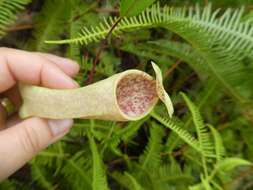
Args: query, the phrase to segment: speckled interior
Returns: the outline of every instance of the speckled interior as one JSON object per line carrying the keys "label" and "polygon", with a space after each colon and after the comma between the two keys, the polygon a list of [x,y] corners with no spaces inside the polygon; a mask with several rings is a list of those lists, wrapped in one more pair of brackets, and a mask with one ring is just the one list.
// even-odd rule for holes
{"label": "speckled interior", "polygon": [[156,99],[157,95],[156,90],[156,84],[154,80],[147,79],[146,77],[139,74],[129,74],[121,79],[118,84],[117,87],[116,91],[117,97],[117,101],[120,108],[123,113],[130,117],[136,117],[140,116],[146,112],[154,103]]}

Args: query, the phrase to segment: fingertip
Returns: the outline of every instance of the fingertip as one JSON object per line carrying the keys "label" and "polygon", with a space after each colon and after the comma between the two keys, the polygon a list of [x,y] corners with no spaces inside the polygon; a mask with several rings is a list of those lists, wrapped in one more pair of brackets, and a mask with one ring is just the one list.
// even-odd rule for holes
{"label": "fingertip", "polygon": [[60,135],[64,134],[70,130],[70,129],[73,125],[73,120],[71,119],[66,119],[62,120],[48,120],[48,124],[50,129],[52,133],[55,137],[62,136]]}
{"label": "fingertip", "polygon": [[70,76],[74,76],[79,72],[80,68],[79,64],[76,62],[70,59],[66,58],[56,57],[57,61],[55,60],[56,65],[60,67],[64,72]]}
{"label": "fingertip", "polygon": [[72,88],[76,88],[79,86],[77,82],[72,79],[71,77],[66,74],[61,70],[57,67],[54,67],[53,65],[49,65],[44,67],[41,73],[41,85],[49,88],[64,89]]}
{"label": "fingertip", "polygon": [[44,53],[35,53],[38,55],[43,57],[57,65],[63,72],[70,76],[74,76],[79,72],[80,68],[79,64],[73,60],[66,58],[60,57],[55,55]]}
{"label": "fingertip", "polygon": [[79,72],[80,68],[80,65],[76,62],[70,59],[64,58],[63,59],[63,63],[65,63],[65,65],[69,65],[71,72],[72,70],[72,75],[71,76],[75,75]]}

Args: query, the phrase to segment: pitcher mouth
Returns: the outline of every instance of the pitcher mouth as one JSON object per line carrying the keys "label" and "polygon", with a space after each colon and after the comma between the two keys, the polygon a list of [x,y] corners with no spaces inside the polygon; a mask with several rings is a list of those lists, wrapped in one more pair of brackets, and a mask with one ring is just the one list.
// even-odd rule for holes
{"label": "pitcher mouth", "polygon": [[129,73],[121,78],[117,85],[116,92],[117,102],[120,109],[125,115],[131,118],[138,118],[143,116],[149,112],[157,102],[156,81],[152,79],[149,75],[140,73]]}

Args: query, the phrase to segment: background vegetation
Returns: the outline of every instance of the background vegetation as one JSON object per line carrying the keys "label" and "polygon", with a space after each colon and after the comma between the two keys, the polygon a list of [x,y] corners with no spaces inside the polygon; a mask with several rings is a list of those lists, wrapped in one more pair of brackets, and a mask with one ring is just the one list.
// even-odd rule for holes
{"label": "background vegetation", "polygon": [[14,189],[126,189],[136,190],[147,189],[163,190],[198,189],[211,189],[248,190],[253,189],[253,168],[250,163],[253,159],[253,52],[253,0],[247,0],[136,0],[28,0],[0,0],[0,44],[3,46],[35,51],[49,52],[74,59],[81,65],[81,72],[75,79],[83,86],[100,80],[127,69],[134,68],[153,74],[148,60],[153,60],[159,65],[163,72],[165,86],[172,98],[175,110],[175,116],[170,120],[162,104],[158,105],[150,115],[140,121],[123,123],[110,121],[84,120],[76,120],[74,128],[62,141],[49,147],[7,180],[0,184],[0,188],[5,190]]}

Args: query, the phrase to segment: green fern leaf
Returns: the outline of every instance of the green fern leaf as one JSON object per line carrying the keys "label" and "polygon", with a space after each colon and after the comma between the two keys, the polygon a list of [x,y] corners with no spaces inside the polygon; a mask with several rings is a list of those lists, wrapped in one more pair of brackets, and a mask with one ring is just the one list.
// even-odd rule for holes
{"label": "green fern leaf", "polygon": [[84,154],[84,151],[79,151],[70,158],[66,159],[65,158],[66,163],[62,169],[61,172],[62,175],[66,177],[70,182],[71,185],[73,189],[80,189],[78,188],[85,189],[92,189],[90,170],[91,166],[91,157],[88,156],[90,155]]}
{"label": "green fern leaf", "polygon": [[6,33],[6,31],[7,27],[14,23],[17,18],[16,14],[20,11],[24,9],[27,4],[31,2],[31,0],[0,0],[0,38],[2,38]]}
{"label": "green fern leaf", "polygon": [[193,177],[182,172],[182,171],[178,163],[173,159],[172,158],[172,162],[170,164],[160,165],[159,169],[158,170],[157,180],[156,181],[160,183],[178,184],[183,183],[189,183],[193,181]]}
{"label": "green fern leaf", "polygon": [[6,190],[4,189],[9,190],[16,190],[17,188],[15,187],[17,187],[14,181],[9,179],[7,180],[2,181],[0,185],[0,189]]}
{"label": "green fern leaf", "polygon": [[44,188],[42,189],[49,190],[53,190],[55,189],[51,183],[46,179],[44,168],[41,167],[41,168],[34,163],[32,165],[32,175],[34,180],[42,187]]}
{"label": "green fern leaf", "polygon": [[47,39],[58,39],[60,38],[60,34],[63,32],[67,22],[67,20],[69,17],[70,12],[69,8],[71,3],[67,0],[48,0],[46,1],[45,1],[42,9],[35,19],[35,29],[33,33],[34,39],[30,42],[29,46],[30,49],[38,51],[48,51],[54,47],[52,46],[51,46],[43,42]]}
{"label": "green fern leaf", "polygon": [[151,113],[151,114],[153,118],[154,118],[166,127],[170,129],[174,132],[183,140],[193,148],[199,152],[203,154],[205,154],[204,153],[200,147],[198,141],[189,133],[180,126],[179,122],[177,122],[172,119],[167,119],[159,115],[154,112]]}
{"label": "green fern leaf", "polygon": [[[69,38],[75,38],[78,33],[82,28],[83,27],[83,23],[84,23],[88,22],[84,19],[87,17],[89,17],[88,11],[94,6],[94,3],[91,5],[85,3],[81,0],[71,0],[70,5],[70,11],[68,21],[68,25],[67,30]],[[81,63],[81,56],[80,45],[78,44],[70,44],[70,45],[67,50],[67,56],[72,59],[78,61],[76,62]],[[79,16],[82,15],[84,16]]]}
{"label": "green fern leaf", "polygon": [[109,189],[107,184],[107,180],[106,177],[105,172],[102,166],[102,161],[101,161],[99,153],[95,142],[93,138],[89,135],[88,134],[89,138],[90,148],[92,153],[93,167],[93,174],[92,185],[92,189],[97,190],[95,189],[103,190],[107,190]]}
{"label": "green fern leaf", "polygon": [[148,117],[146,117],[140,120],[136,121],[134,121],[130,122],[127,126],[118,132],[118,135],[121,136],[122,140],[125,142],[127,142],[135,136],[136,136],[137,131],[138,131],[143,124],[150,118]]}
{"label": "green fern leaf", "polygon": [[121,0],[120,3],[120,13],[122,17],[125,16],[133,16],[137,15],[148,7],[156,1],[157,0],[140,0],[136,1],[134,0]]}
{"label": "green fern leaf", "polygon": [[142,186],[141,186],[133,176],[127,172],[125,172],[124,175],[128,178],[131,183],[129,190],[143,190]]}
{"label": "green fern leaf", "polygon": [[137,179],[133,175],[128,172],[124,172],[124,174],[121,173],[117,171],[116,171],[111,174],[111,177],[125,189],[133,190],[134,189],[140,189],[142,190],[143,188]]}
{"label": "green fern leaf", "polygon": [[207,126],[210,128],[212,135],[214,139],[215,152],[215,156],[217,161],[217,163],[221,161],[225,158],[225,148],[223,144],[222,139],[219,133],[218,132],[213,126],[209,125]]}
{"label": "green fern leaf", "polygon": [[[147,28],[160,26],[164,26],[168,24],[172,24],[176,22],[185,22],[195,28],[197,27],[201,30],[206,32],[211,35],[212,35],[215,41],[219,40],[224,44],[230,49],[241,49],[240,46],[242,44],[247,43],[249,49],[253,47],[253,39],[252,34],[253,32],[248,24],[240,22],[243,14],[243,9],[232,11],[229,9],[221,16],[218,19],[219,10],[217,10],[212,13],[212,8],[210,4],[201,11],[198,5],[194,9],[190,7],[187,11],[185,8],[175,8],[166,6],[162,8],[157,4],[149,8],[142,12],[140,15],[128,18],[123,18],[122,20],[114,30],[113,34],[117,35],[125,31],[141,28]],[[98,27],[84,28],[83,30],[77,38],[73,39],[58,41],[51,41],[47,43],[77,43],[86,44],[92,42],[97,41],[105,37],[108,32],[117,19],[118,18],[109,18],[109,21],[105,21],[97,26]],[[231,43],[231,37],[236,37],[240,43]]]}
{"label": "green fern leaf", "polygon": [[196,128],[196,130],[198,137],[199,145],[203,152],[206,157],[213,157],[213,144],[210,138],[210,136],[208,130],[203,121],[198,109],[188,97],[183,93],[181,93],[182,96],[187,104],[187,105],[191,112],[194,124]]}
{"label": "green fern leaf", "polygon": [[201,183],[198,184],[193,186],[189,187],[189,190],[213,190],[213,189],[210,184],[207,178],[206,180],[203,176],[202,174],[201,176]]}
{"label": "green fern leaf", "polygon": [[198,73],[206,72],[208,70],[206,67],[204,60],[199,53],[195,50],[189,45],[185,43],[179,42],[170,41],[166,40],[159,40],[155,41],[149,41],[146,45],[145,43],[145,47],[149,47],[154,51],[155,51],[160,54],[166,55],[166,54],[170,56],[175,57],[187,63]]}
{"label": "green fern leaf", "polygon": [[229,172],[235,168],[239,166],[251,166],[252,164],[252,163],[246,160],[240,158],[236,158],[230,157],[231,158],[227,158],[223,160],[216,165],[216,170],[219,172]]}
{"label": "green fern leaf", "polygon": [[[73,38],[79,30],[80,32],[82,20],[78,19],[79,20],[74,20],[74,19],[76,15],[76,9],[80,10],[78,9],[80,8],[76,6],[76,3],[72,3],[74,4],[71,4],[71,9],[70,18],[71,22],[69,24],[69,37],[72,38]],[[67,54],[69,58],[70,58],[77,61],[79,63],[81,62],[80,57],[80,49],[79,45],[75,44],[70,44],[70,46],[68,48]]]}
{"label": "green fern leaf", "polygon": [[211,186],[209,181],[207,180],[209,179],[205,179],[203,175],[201,175],[201,181],[203,186],[205,190],[213,190],[213,188]]}
{"label": "green fern leaf", "polygon": [[161,161],[161,157],[160,155],[162,147],[161,143],[164,135],[164,133],[161,127],[154,123],[151,123],[152,126],[150,130],[150,137],[147,145],[145,149],[144,154],[140,156],[140,161],[141,168],[147,171],[152,171],[156,170],[159,166]]}
{"label": "green fern leaf", "polygon": [[[204,74],[206,77],[206,73],[209,73],[204,61],[204,60],[198,52],[194,50],[191,46],[185,43],[170,41],[166,39],[160,39],[162,40],[150,41],[149,41],[145,43],[140,43],[136,44],[132,43],[127,43],[123,45],[120,49],[138,55],[138,56],[150,59],[157,59],[161,66],[167,68],[173,64],[175,62],[168,60],[172,57],[175,57],[187,63],[198,73],[200,77]],[[167,64],[171,62],[171,65]]]}
{"label": "green fern leaf", "polygon": [[248,22],[253,25],[253,11],[250,11],[244,18],[243,16],[243,21]]}

